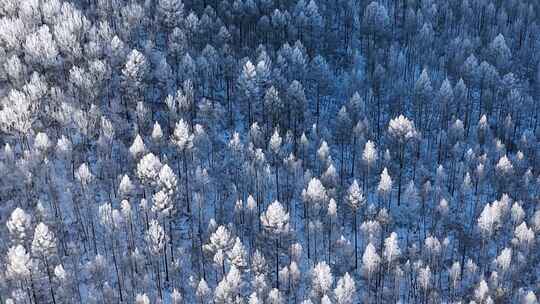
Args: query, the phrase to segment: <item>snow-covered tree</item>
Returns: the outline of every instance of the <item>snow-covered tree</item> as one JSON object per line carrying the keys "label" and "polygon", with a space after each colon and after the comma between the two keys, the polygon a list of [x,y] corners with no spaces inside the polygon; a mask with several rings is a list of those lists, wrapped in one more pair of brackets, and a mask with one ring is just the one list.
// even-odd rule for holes
{"label": "snow-covered tree", "polygon": [[401,199],[402,180],[402,176],[405,164],[405,158],[406,148],[411,140],[412,140],[418,136],[416,129],[413,122],[401,114],[400,116],[391,120],[388,127],[388,132],[391,137],[396,145],[396,152],[399,163],[398,188],[398,206],[400,205]]}
{"label": "snow-covered tree", "polygon": [[376,249],[372,243],[368,243],[368,244],[365,249],[364,253],[362,257],[362,267],[365,274],[368,280],[370,283],[373,276],[378,270],[379,264],[380,266],[381,259],[376,250]]}
{"label": "snow-covered tree", "polygon": [[334,295],[337,304],[350,304],[354,303],[356,295],[356,285],[354,279],[348,274],[350,273],[345,273],[343,277],[338,280],[336,288],[334,290]]}
{"label": "snow-covered tree", "polygon": [[329,266],[324,261],[316,264],[313,268],[311,272],[311,285],[312,291],[317,299],[321,299],[324,295],[330,292],[333,284],[334,279]]}
{"label": "snow-covered tree", "polygon": [[11,214],[6,224],[7,228],[14,243],[21,243],[25,240],[29,228],[31,223],[31,219],[29,214],[27,214],[24,210],[20,208],[15,208]]}
{"label": "snow-covered tree", "polygon": [[378,159],[378,156],[377,151],[375,145],[372,141],[368,140],[365,144],[365,146],[362,155],[362,159],[365,163],[366,169],[364,180],[364,188],[369,190],[369,173],[370,169],[374,166]]}
{"label": "snow-covered tree", "polygon": [[32,242],[32,253],[36,255],[46,257],[51,255],[55,253],[56,249],[56,239],[53,233],[45,223],[39,223],[36,227],[34,231],[34,236]]}
{"label": "snow-covered tree", "polygon": [[261,223],[264,228],[275,241],[276,273],[276,285],[279,290],[279,280],[278,276],[279,270],[279,254],[280,238],[284,235],[289,232],[289,215],[284,209],[282,205],[278,201],[274,201],[273,203],[268,206],[266,211],[261,215]]}
{"label": "snow-covered tree", "polygon": [[7,254],[6,273],[6,277],[16,280],[23,280],[29,276],[31,272],[31,266],[30,255],[22,245],[16,245],[9,248]]}
{"label": "snow-covered tree", "polygon": [[355,246],[355,269],[358,268],[358,234],[357,230],[358,226],[357,221],[357,213],[360,207],[361,207],[366,203],[366,199],[355,178],[352,183],[347,192],[347,202],[351,209],[353,213],[353,223]]}
{"label": "snow-covered tree", "polygon": [[392,188],[393,182],[390,176],[386,167],[385,167],[382,172],[380,176],[380,180],[378,185],[377,190],[379,194],[383,199],[383,201],[390,201],[390,199]]}

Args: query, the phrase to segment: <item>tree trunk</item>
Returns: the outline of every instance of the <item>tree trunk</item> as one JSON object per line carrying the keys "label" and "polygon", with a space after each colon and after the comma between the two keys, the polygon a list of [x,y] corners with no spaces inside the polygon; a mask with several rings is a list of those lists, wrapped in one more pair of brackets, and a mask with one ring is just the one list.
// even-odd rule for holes
{"label": "tree trunk", "polygon": [[188,214],[191,214],[190,205],[189,192],[188,177],[187,158],[185,148],[183,151],[183,164],[185,185],[186,203],[187,210]]}
{"label": "tree trunk", "polygon": [[357,214],[356,209],[354,212],[353,210],[354,224],[354,235],[355,253],[355,269],[358,269],[358,243],[357,224]]}
{"label": "tree trunk", "polygon": [[401,147],[400,156],[400,164],[398,180],[398,200],[397,205],[400,206],[401,197],[402,181],[403,162],[405,161],[403,160],[404,156],[403,153],[404,155],[403,147]]}
{"label": "tree trunk", "polygon": [[279,291],[279,237],[280,236],[276,237],[276,250],[275,254],[276,258],[276,287]]}
{"label": "tree trunk", "polygon": [[45,266],[48,278],[50,290],[51,295],[53,303],[53,304],[57,304],[56,303],[55,295],[53,287],[51,274],[46,256],[43,256],[43,259]]}

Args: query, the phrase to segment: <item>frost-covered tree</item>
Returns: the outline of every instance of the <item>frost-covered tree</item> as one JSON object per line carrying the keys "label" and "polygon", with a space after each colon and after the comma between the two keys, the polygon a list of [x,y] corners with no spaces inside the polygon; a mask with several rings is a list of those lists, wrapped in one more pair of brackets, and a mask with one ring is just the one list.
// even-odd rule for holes
{"label": "frost-covered tree", "polygon": [[7,254],[6,277],[11,278],[17,280],[23,280],[29,276],[31,272],[31,266],[30,255],[22,245],[16,245],[9,248]]}
{"label": "frost-covered tree", "polygon": [[372,283],[373,277],[378,270],[381,260],[380,256],[378,254],[374,245],[370,242],[366,247],[364,253],[362,257],[362,268],[366,277],[368,281],[368,288]]}
{"label": "frost-covered tree", "polygon": [[418,136],[414,123],[407,118],[401,115],[391,120],[388,127],[388,132],[391,137],[396,145],[396,149],[395,149],[399,163],[398,186],[398,207],[401,201],[402,177],[403,172],[405,164],[405,158],[406,148],[410,142],[412,140]]}
{"label": "frost-covered tree", "polygon": [[311,272],[311,287],[313,295],[316,299],[320,299],[326,294],[330,293],[333,283],[334,279],[329,266],[324,261],[316,264],[313,268]]}
{"label": "frost-covered tree", "polygon": [[256,108],[254,104],[259,94],[259,89],[260,89],[257,85],[256,79],[257,73],[256,68],[251,61],[247,60],[242,69],[242,71],[237,81],[237,87],[243,103],[247,109],[247,122],[249,127],[253,122],[253,118]]}
{"label": "frost-covered tree", "polygon": [[31,63],[46,68],[50,68],[58,63],[58,58],[59,52],[57,46],[50,29],[48,25],[43,25],[34,32],[26,36],[26,40],[24,45],[24,49],[25,53],[28,57],[29,63]]}
{"label": "frost-covered tree", "polygon": [[353,213],[353,225],[354,235],[355,245],[354,243],[355,249],[355,269],[358,268],[358,234],[357,213],[360,207],[364,206],[366,199],[356,180],[353,180],[353,182],[347,191],[347,195],[346,200]]}
{"label": "frost-covered tree", "polygon": [[389,265],[393,263],[397,259],[398,259],[401,253],[398,242],[397,235],[395,232],[392,232],[389,237],[384,240],[384,246],[383,255],[386,261]]}
{"label": "frost-covered tree", "polygon": [[163,26],[168,29],[176,28],[181,23],[184,18],[184,3],[180,0],[160,0],[157,4],[157,8],[162,21]]}
{"label": "frost-covered tree", "polygon": [[[326,202],[327,198],[327,193],[326,189],[322,183],[319,179],[314,177],[315,178],[311,178],[307,186],[307,189],[302,190],[302,197],[304,201],[304,209],[305,225],[308,226],[310,222],[311,213],[318,213],[319,208]],[[310,242],[310,233],[308,228],[307,234],[308,250],[308,257],[311,257]]]}
{"label": "frost-covered tree", "polygon": [[147,73],[148,65],[146,57],[142,53],[135,49],[129,53],[124,67],[122,70],[122,81],[125,92],[125,97],[122,99],[125,107],[125,113],[127,118],[129,106],[135,104],[139,101],[143,100],[145,84],[145,78]]}
{"label": "frost-covered tree", "polygon": [[275,288],[271,290],[270,291],[268,294],[267,303],[272,304],[283,304],[284,302],[283,296],[282,296],[280,291],[276,288]]}
{"label": "frost-covered tree", "polygon": [[30,227],[31,221],[30,215],[26,213],[23,209],[19,208],[15,208],[11,214],[8,221],[6,223],[7,228],[9,232],[13,242],[16,244],[20,244],[24,242],[27,236],[28,231]]}
{"label": "frost-covered tree", "polygon": [[231,266],[227,274],[218,284],[214,292],[214,301],[217,303],[234,303],[238,301],[240,297],[240,292],[242,288],[243,283],[240,271],[234,266]]}
{"label": "frost-covered tree", "polygon": [[150,303],[150,299],[149,299],[148,295],[144,294],[137,294],[135,298],[135,303],[138,304],[148,304]]}
{"label": "frost-covered tree", "polygon": [[392,190],[393,182],[390,176],[386,167],[385,167],[382,172],[380,176],[380,180],[377,189],[377,191],[380,197],[382,197],[383,202],[388,200],[388,205],[390,205],[390,198]]}
{"label": "frost-covered tree", "polygon": [[363,188],[369,190],[369,173],[370,169],[374,166],[378,159],[378,156],[377,151],[375,145],[372,141],[368,140],[365,144],[364,149],[362,153],[362,159],[365,164],[366,168],[366,171],[364,177],[364,183]]}
{"label": "frost-covered tree", "polygon": [[214,262],[220,266],[222,271],[222,275],[225,275],[225,261],[224,257],[225,253],[231,249],[234,244],[234,240],[231,235],[231,232],[224,226],[219,226],[210,236],[210,241],[208,244],[204,245],[204,249],[208,251],[213,254],[213,258]]}
{"label": "frost-covered tree", "polygon": [[[152,153],[148,153],[138,162],[136,172],[138,177],[144,185],[148,186],[153,185],[158,182],[159,173],[161,169],[162,165],[158,157],[157,157]],[[146,197],[146,191],[145,194]]]}
{"label": "frost-covered tree", "polygon": [[356,284],[353,278],[348,274],[350,273],[345,273],[343,277],[338,280],[336,288],[334,290],[334,295],[337,304],[350,304],[354,303],[356,295]]}
{"label": "frost-covered tree", "polygon": [[2,103],[3,107],[0,111],[0,125],[4,132],[18,135],[22,140],[26,141],[33,124],[36,119],[36,113],[38,105],[35,101],[31,100],[29,96],[23,92],[16,90],[11,90],[7,98],[3,99]]}
{"label": "frost-covered tree", "polygon": [[[190,210],[189,181],[188,154],[193,146],[193,142],[194,136],[191,132],[187,123],[182,119],[175,125],[174,132],[171,137],[171,141],[176,149],[182,156],[183,170],[182,174],[182,178],[184,181],[184,192],[187,211],[189,214],[191,209]],[[177,163],[179,161],[177,155]],[[181,172],[178,172],[179,177]]]}
{"label": "frost-covered tree", "polygon": [[52,267],[51,263],[53,257],[56,253],[57,247],[56,237],[46,224],[40,222],[36,227],[34,231],[34,235],[31,246],[32,250],[32,254],[37,257],[42,264],[45,269],[47,275],[50,293],[53,302],[55,302],[55,292],[53,288]]}
{"label": "frost-covered tree", "polygon": [[[166,235],[165,231],[162,227],[157,220],[152,220],[146,233],[146,238],[148,246],[149,251],[155,258],[155,262],[154,269],[156,277],[156,287],[160,298],[163,298],[162,284],[161,279],[161,271],[160,267],[161,263],[159,256],[164,252],[168,236]],[[167,263],[165,260],[165,266]]]}
{"label": "frost-covered tree", "polygon": [[210,293],[210,289],[204,278],[202,278],[197,285],[196,292],[195,291],[196,296],[200,303],[204,303],[209,295]]}
{"label": "frost-covered tree", "polygon": [[279,256],[280,238],[284,235],[289,232],[289,215],[284,209],[282,205],[278,201],[274,201],[273,203],[268,206],[266,211],[261,215],[261,223],[264,228],[275,241],[276,275],[276,288],[280,289],[279,288],[279,280],[278,276],[279,270]]}

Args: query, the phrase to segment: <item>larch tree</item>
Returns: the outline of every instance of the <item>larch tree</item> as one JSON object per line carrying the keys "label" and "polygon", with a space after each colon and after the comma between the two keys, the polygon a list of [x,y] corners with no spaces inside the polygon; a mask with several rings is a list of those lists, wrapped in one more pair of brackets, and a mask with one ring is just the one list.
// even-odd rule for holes
{"label": "larch tree", "polygon": [[116,238],[117,234],[116,231],[119,230],[122,225],[122,218],[120,214],[119,210],[113,209],[110,203],[105,203],[100,206],[98,210],[99,214],[99,219],[101,224],[105,230],[106,237],[110,239],[110,247],[112,254],[113,261],[116,273],[118,284],[118,289],[120,298],[123,302],[122,277],[119,268],[118,263],[119,258],[117,255],[118,240]]}
{"label": "larch tree", "polygon": [[31,223],[31,219],[30,215],[26,213],[23,209],[16,207],[12,212],[10,216],[8,221],[6,222],[6,226],[9,232],[11,237],[14,244],[22,244],[25,242]]}
{"label": "larch tree", "polygon": [[334,290],[334,297],[337,304],[353,304],[356,298],[356,284],[353,278],[348,274],[350,273],[346,273],[338,280],[336,288]]}
{"label": "larch tree", "polygon": [[32,254],[42,263],[48,278],[50,292],[53,303],[56,303],[55,293],[54,291],[53,284],[52,269],[51,269],[54,256],[56,253],[56,238],[52,231],[50,231],[48,226],[43,223],[39,223],[36,227],[34,232],[34,236],[32,242]]}
{"label": "larch tree", "polygon": [[365,165],[366,169],[365,174],[363,180],[363,188],[365,191],[369,191],[369,174],[370,168],[374,167],[378,159],[378,153],[376,149],[375,144],[370,140],[368,140],[365,144],[364,149],[362,153],[362,159]]}
{"label": "larch tree", "polygon": [[353,231],[354,235],[355,259],[355,269],[359,268],[358,267],[358,230],[357,217],[358,217],[357,213],[360,207],[364,206],[366,199],[363,192],[360,188],[355,178],[352,183],[347,192],[346,201],[353,213]]}
{"label": "larch tree", "polygon": [[142,101],[144,96],[145,79],[148,68],[147,58],[142,53],[135,49],[128,55],[124,68],[122,70],[122,79],[125,92],[125,96],[123,100],[125,108],[125,114],[128,119],[129,112],[128,109],[130,104]]}
{"label": "larch tree", "polygon": [[391,120],[388,127],[388,132],[396,146],[395,152],[396,152],[399,163],[398,186],[398,207],[401,201],[402,177],[403,172],[405,164],[406,152],[406,148],[411,140],[415,139],[418,135],[415,127],[413,122],[407,118],[401,115]]}
{"label": "larch tree", "polygon": [[333,226],[337,218],[337,204],[336,202],[332,197],[329,201],[327,210],[328,224],[328,257],[327,259],[329,264],[331,262],[332,248],[333,241],[332,238],[332,232]]}
{"label": "larch tree", "polygon": [[322,297],[330,292],[333,284],[334,278],[332,274],[329,266],[324,261],[316,264],[313,268],[311,272],[311,286],[313,297],[319,301]]}
{"label": "larch tree", "polygon": [[[180,174],[180,166],[178,165],[178,175],[181,176],[184,181],[184,189],[185,201],[188,214],[191,212],[190,206],[189,185],[189,181],[188,158],[188,154],[193,146],[193,140],[194,136],[190,130],[188,124],[182,119],[175,125],[174,132],[171,137],[171,141],[175,148],[182,156],[183,170],[182,174]],[[180,162],[177,155],[177,165]]]}
{"label": "larch tree", "polygon": [[[428,73],[428,70],[424,68],[422,72],[416,82],[414,87],[415,109],[415,114],[414,118],[418,121],[418,127],[420,131],[423,131],[426,126],[427,122],[425,121],[425,117],[429,117],[430,114],[428,114],[429,108],[426,108],[430,105],[428,103],[433,94],[433,89],[430,77]],[[405,123],[405,119],[409,120],[403,116],[399,116],[398,119],[394,119],[395,124],[400,123]],[[395,125],[399,128],[401,126]],[[389,128],[389,133],[391,133]]]}
{"label": "larch tree", "polygon": [[379,205],[382,197],[382,199],[383,203],[388,201],[388,206],[390,206],[391,198],[391,194],[392,190],[393,182],[390,176],[386,167],[385,167],[381,173],[380,178],[379,185],[378,183],[377,191],[379,195]]}
{"label": "larch tree", "polygon": [[207,299],[208,298],[210,293],[210,289],[203,277],[198,283],[196,289],[195,294],[199,302],[199,303],[204,304]]}
{"label": "larch tree", "polygon": [[3,107],[0,111],[0,125],[4,132],[17,134],[22,142],[28,145],[27,141],[27,137],[34,121],[36,120],[36,113],[38,104],[34,102],[23,92],[16,90],[11,90],[7,98],[2,100]]}
{"label": "larch tree", "polygon": [[137,165],[136,173],[142,184],[146,186],[143,193],[145,198],[151,195],[146,192],[150,191],[150,187],[156,184],[158,180],[160,171],[162,166],[162,164],[158,157],[157,157],[152,153],[148,153],[143,157],[141,158]]}
{"label": "larch tree", "polygon": [[28,56],[29,62],[34,64],[38,66],[42,66],[45,68],[50,68],[58,63],[58,57],[59,53],[56,41],[53,38],[50,28],[46,25],[42,25],[33,33],[27,36],[24,46],[24,50],[26,55]]}
{"label": "larch tree", "polygon": [[324,57],[320,55],[315,56],[310,64],[310,72],[315,89],[316,102],[315,113],[316,123],[318,126],[321,114],[321,101],[323,101],[329,92],[331,85],[331,81],[333,76]]}
{"label": "larch tree", "polygon": [[283,140],[279,133],[278,129],[276,129],[270,139],[268,145],[269,149],[268,153],[271,157],[275,172],[276,197],[278,201],[280,198],[279,175],[279,165],[282,161],[281,157],[282,153],[282,144]]}
{"label": "larch tree", "polygon": [[283,296],[279,290],[280,289],[275,288],[271,290],[270,290],[269,294],[268,292],[267,303],[272,304],[283,304],[284,302]]}
{"label": "larch tree", "polygon": [[276,262],[275,260],[276,280],[276,288],[280,289],[279,288],[279,280],[278,276],[279,270],[279,254],[280,238],[289,232],[289,215],[284,209],[282,205],[278,201],[274,201],[273,203],[268,206],[266,211],[261,215],[261,223],[271,238],[275,240],[275,254]]}
{"label": "larch tree", "polygon": [[374,275],[378,270],[381,260],[381,259],[377,252],[375,247],[372,243],[368,243],[365,249],[364,253],[362,257],[362,268],[366,277],[368,281],[368,298],[371,293],[371,288],[372,280]]}
{"label": "larch tree", "polygon": [[[6,268],[5,277],[8,279],[13,280],[15,284],[20,286],[17,288],[21,288],[23,283],[25,283],[27,279],[30,279],[32,268],[30,255],[22,245],[14,245],[8,249],[7,253],[6,262]],[[31,283],[33,295],[35,301],[35,294],[34,285],[35,284]]]}
{"label": "larch tree", "polygon": [[232,236],[230,231],[224,226],[220,226],[210,235],[209,244],[204,245],[204,249],[212,254],[214,262],[221,268],[222,274],[224,277],[225,273],[225,254],[232,248],[234,244],[234,240]]}
{"label": "larch tree", "polygon": [[363,14],[362,23],[366,36],[368,66],[367,69],[369,75],[372,76],[375,65],[375,51],[379,45],[379,44],[383,42],[385,37],[390,29],[390,21],[387,8],[383,5],[375,1],[373,1],[366,6]]}
{"label": "larch tree", "polygon": [[134,160],[139,160],[147,151],[147,149],[144,143],[144,142],[139,134],[137,134],[134,139],[132,144],[129,149],[129,151]]}
{"label": "larch tree", "polygon": [[161,21],[164,27],[169,30],[174,28],[175,29],[181,26],[181,22],[184,18],[184,5],[182,0],[160,0],[157,4],[157,10],[162,21]]}
{"label": "larch tree", "polygon": [[152,220],[146,233],[146,237],[149,251],[150,251],[151,255],[155,257],[154,272],[156,276],[156,283],[157,289],[160,299],[162,299],[163,295],[161,277],[161,259],[158,257],[164,252],[168,236],[166,235],[165,231],[162,227],[157,220]]}
{"label": "larch tree", "polygon": [[256,79],[257,73],[256,68],[251,61],[247,60],[244,65],[241,73],[237,81],[237,87],[242,100],[247,108],[247,115],[248,119],[247,122],[249,127],[253,123],[253,119],[254,113],[256,109],[253,103],[253,99],[254,101],[258,95],[259,87],[257,86]]}
{"label": "larch tree", "polygon": [[310,216],[312,209],[316,215],[318,210],[327,200],[327,195],[326,190],[320,180],[316,178],[312,178],[309,182],[306,189],[302,190],[302,197],[304,201],[304,209],[305,227],[307,228],[308,258],[311,258],[310,241],[310,231],[309,233]]}

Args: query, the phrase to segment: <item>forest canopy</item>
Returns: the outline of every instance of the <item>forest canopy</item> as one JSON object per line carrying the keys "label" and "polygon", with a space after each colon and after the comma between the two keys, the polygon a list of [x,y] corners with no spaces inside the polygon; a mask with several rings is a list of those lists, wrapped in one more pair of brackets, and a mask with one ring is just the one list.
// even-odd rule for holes
{"label": "forest canopy", "polygon": [[535,0],[7,0],[0,0],[0,304],[66,303],[335,304],[378,303],[512,303],[537,304],[540,291],[540,2]]}

